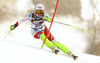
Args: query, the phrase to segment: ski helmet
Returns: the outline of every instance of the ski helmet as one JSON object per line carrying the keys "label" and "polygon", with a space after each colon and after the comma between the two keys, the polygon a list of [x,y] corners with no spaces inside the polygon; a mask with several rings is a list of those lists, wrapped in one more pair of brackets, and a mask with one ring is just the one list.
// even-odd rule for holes
{"label": "ski helmet", "polygon": [[44,12],[44,6],[41,4],[37,4],[35,7],[35,11],[38,10],[43,10]]}

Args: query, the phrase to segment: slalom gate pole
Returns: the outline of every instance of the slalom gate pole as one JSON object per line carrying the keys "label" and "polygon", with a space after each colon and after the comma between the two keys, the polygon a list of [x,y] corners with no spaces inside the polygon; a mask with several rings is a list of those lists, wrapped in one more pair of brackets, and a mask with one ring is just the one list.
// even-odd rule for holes
{"label": "slalom gate pole", "polygon": [[51,23],[48,31],[46,35],[46,37],[41,47],[42,49],[44,45],[46,40],[51,28],[55,15],[57,8],[59,0],[57,0],[56,6],[54,11]]}

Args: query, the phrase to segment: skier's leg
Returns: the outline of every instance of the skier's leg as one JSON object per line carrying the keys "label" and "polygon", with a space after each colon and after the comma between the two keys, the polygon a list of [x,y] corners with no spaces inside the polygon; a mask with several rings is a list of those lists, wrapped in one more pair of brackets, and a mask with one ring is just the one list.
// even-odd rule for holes
{"label": "skier's leg", "polygon": [[[51,42],[47,39],[46,38],[45,45],[49,48],[51,48],[54,53],[56,54],[60,51],[52,44],[54,43]],[[43,42],[44,42],[44,41],[46,37],[45,36],[43,32],[42,34],[40,34],[38,35]]]}
{"label": "skier's leg", "polygon": [[[65,54],[67,54],[69,50],[67,47],[60,43],[56,41],[51,33],[49,33],[48,37],[48,41],[49,39],[54,45],[55,46],[62,50]],[[44,34],[47,34],[48,30],[48,29],[45,25],[45,29]]]}
{"label": "skier's leg", "polygon": [[[36,29],[31,28],[31,33],[34,38],[39,39],[41,39],[44,43],[45,37],[45,36],[43,32],[45,32],[43,30],[45,29],[41,29],[41,31]],[[47,38],[45,44],[48,48],[52,48],[54,46]]]}
{"label": "skier's leg", "polygon": [[60,43],[56,41],[52,44],[54,44],[54,46],[58,47],[60,49],[66,54],[68,53],[69,49],[67,47]]}
{"label": "skier's leg", "polygon": [[[48,48],[52,48],[54,45],[47,39],[46,38],[45,44]],[[45,35],[43,33],[40,35],[40,39],[44,42],[45,38]]]}
{"label": "skier's leg", "polygon": [[79,57],[74,55],[74,53],[73,55],[71,51],[69,51],[69,49],[67,47],[60,43],[56,41],[52,44],[55,44],[53,45],[61,49],[64,53],[69,55],[73,57],[75,61],[76,59],[77,58]]}
{"label": "skier's leg", "polygon": [[[50,31],[47,37],[49,41],[53,41],[54,39],[53,35],[51,33]],[[45,26],[44,34],[46,35],[48,31],[48,28]]]}
{"label": "skier's leg", "polygon": [[[69,54],[69,49],[67,47],[60,43],[56,41],[51,33],[49,31],[48,40],[50,40],[53,44],[53,45],[57,47],[62,50],[65,54]],[[48,31],[48,29],[45,25],[45,29],[44,34],[46,35]]]}

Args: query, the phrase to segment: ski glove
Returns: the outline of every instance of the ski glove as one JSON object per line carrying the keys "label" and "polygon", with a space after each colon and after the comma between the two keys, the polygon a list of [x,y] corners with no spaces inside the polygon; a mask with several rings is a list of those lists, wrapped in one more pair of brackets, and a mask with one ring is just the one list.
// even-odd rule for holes
{"label": "ski glove", "polygon": [[48,17],[44,17],[44,20],[46,20],[50,22],[53,21]]}
{"label": "ski glove", "polygon": [[10,30],[13,30],[18,26],[15,24],[10,26]]}

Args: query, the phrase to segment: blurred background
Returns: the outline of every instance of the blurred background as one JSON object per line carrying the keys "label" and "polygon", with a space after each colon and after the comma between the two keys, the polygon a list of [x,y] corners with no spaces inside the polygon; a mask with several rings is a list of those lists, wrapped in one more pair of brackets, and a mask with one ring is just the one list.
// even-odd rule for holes
{"label": "blurred background", "polygon": [[[94,34],[89,32],[84,31],[71,28],[74,33],[73,29],[74,30],[77,31],[82,34],[80,35],[85,35],[84,38],[84,39],[78,37],[77,39],[80,39],[78,40],[83,41],[87,43],[87,46],[85,46],[85,50],[84,52],[86,53],[100,56],[100,1],[98,0],[59,0],[59,2],[55,18],[56,19],[60,21],[65,23],[69,23],[71,25],[75,26],[95,32]],[[25,17],[34,12],[34,8],[36,4],[40,3],[44,5],[45,9],[45,12],[49,14],[52,17],[56,3],[56,0],[0,0],[0,36],[3,37],[6,35],[9,30],[10,25],[14,24],[16,21],[21,19]],[[24,30],[29,30],[29,26],[28,27],[20,29],[16,32],[19,33],[21,30],[26,29]],[[23,26],[27,25],[30,25],[30,23],[27,23],[23,24]],[[13,33],[8,36],[14,37],[14,33],[12,32]],[[75,38],[74,36],[72,39],[72,41],[74,37]],[[78,44],[79,45],[82,43]],[[64,29],[63,30],[64,32]],[[15,33],[15,30],[14,31]]]}

